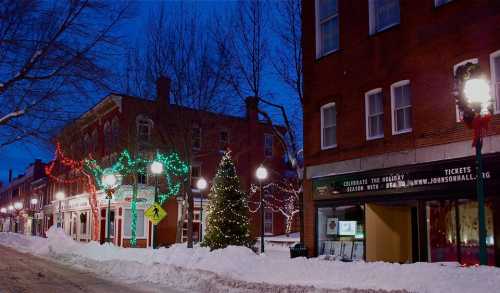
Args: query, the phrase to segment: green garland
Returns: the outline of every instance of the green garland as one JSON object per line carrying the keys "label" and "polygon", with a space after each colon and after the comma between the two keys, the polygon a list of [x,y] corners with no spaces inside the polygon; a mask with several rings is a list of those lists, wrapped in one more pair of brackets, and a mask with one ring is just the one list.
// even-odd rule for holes
{"label": "green garland", "polygon": [[[162,174],[165,178],[167,185],[167,192],[159,195],[159,203],[162,204],[171,197],[179,193],[183,182],[187,179],[190,167],[186,162],[182,161],[177,153],[173,152],[166,155],[158,152],[156,154],[154,160],[148,160],[141,157],[133,159],[129,151],[124,149],[116,161],[108,170],[115,174],[119,174],[123,176],[141,174],[146,176],[148,167],[152,162],[157,161],[163,164],[163,172]],[[104,189],[101,179],[104,173],[104,169],[100,166],[95,159],[86,159],[84,162],[84,167],[86,171],[93,175],[96,185],[100,189]],[[130,243],[133,248],[136,244],[137,205],[137,184],[134,178],[132,201],[131,202],[131,239]]]}

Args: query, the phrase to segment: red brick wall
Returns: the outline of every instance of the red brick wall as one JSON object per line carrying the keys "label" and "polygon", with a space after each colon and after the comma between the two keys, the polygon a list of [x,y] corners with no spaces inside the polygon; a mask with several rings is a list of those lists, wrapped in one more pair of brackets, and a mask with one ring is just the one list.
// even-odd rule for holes
{"label": "red brick wall", "polygon": [[[451,93],[453,89],[453,65],[470,58],[477,58],[486,76],[490,75],[489,54],[500,49],[500,1],[479,0],[475,1],[456,0],[435,9],[433,0],[417,1],[400,0],[401,12],[401,23],[397,26],[370,36],[369,29],[368,2],[364,1],[339,0],[340,50],[318,59],[316,58],[315,35],[314,1],[303,0],[303,33],[305,89],[304,120],[304,153],[306,166],[321,164],[413,148],[471,139],[471,132],[461,123],[456,123],[455,102]],[[410,80],[412,103],[412,133],[392,136],[390,84],[406,79]],[[382,87],[384,107],[384,138],[371,141],[366,141],[365,116],[365,92]],[[337,148],[324,151],[320,149],[320,106],[335,101],[337,108]],[[311,200],[311,187],[308,181],[305,191],[305,236],[309,247],[313,245],[314,225],[313,204]],[[495,115],[488,134],[500,134],[500,115]]]}

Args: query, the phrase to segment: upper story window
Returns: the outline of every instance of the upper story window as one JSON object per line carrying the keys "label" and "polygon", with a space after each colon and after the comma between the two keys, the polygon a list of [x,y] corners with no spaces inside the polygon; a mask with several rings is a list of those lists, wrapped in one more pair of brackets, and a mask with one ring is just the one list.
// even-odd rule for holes
{"label": "upper story window", "polygon": [[[468,63],[476,64],[480,63],[479,62],[478,58],[470,58],[472,59],[468,59],[454,65],[453,68],[453,76],[455,76],[458,68]],[[460,110],[457,104],[455,102],[456,122],[461,122],[463,119],[463,112],[461,111]]]}
{"label": "upper story window", "polygon": [[493,97],[495,100],[495,111],[497,114],[500,110],[500,50],[498,50],[490,55],[490,61],[491,77],[492,93]]}
{"label": "upper story window", "polygon": [[338,0],[316,0],[316,39],[317,57],[320,57],[339,49],[339,25],[338,4]]}
{"label": "upper story window", "polygon": [[384,127],[383,118],[384,114],[383,105],[383,100],[382,89],[378,88],[370,91],[365,94],[366,123],[366,135],[367,139],[371,139],[382,138],[384,135]]}
{"label": "upper story window", "polygon": [[111,127],[112,145],[114,146],[118,145],[119,141],[119,133],[120,131],[119,126],[119,122],[117,117],[116,117],[112,119]]}
{"label": "upper story window", "polygon": [[94,155],[97,152],[98,136],[97,128],[92,131],[91,140],[91,146],[90,150]]}
{"label": "upper story window", "polygon": [[104,149],[106,154],[109,152],[112,146],[112,130],[109,121],[104,124]]}
{"label": "upper story window", "polygon": [[139,116],[136,121],[137,127],[137,137],[139,141],[145,142],[149,142],[151,138],[151,134],[152,122],[151,120],[144,117]]}
{"label": "upper story window", "polygon": [[192,129],[192,148],[196,150],[200,150],[202,141],[201,140],[201,128],[197,125],[195,125]]}
{"label": "upper story window", "polygon": [[413,131],[412,130],[412,107],[411,100],[410,83],[407,79],[402,81],[398,82],[391,85],[391,98],[392,118],[393,134],[399,134]]}
{"label": "upper story window", "polygon": [[400,22],[400,11],[399,0],[369,0],[369,16],[370,30],[370,34],[374,34],[399,24]]}
{"label": "upper story window", "polygon": [[336,118],[337,114],[336,109],[336,103],[330,103],[321,107],[321,149],[327,149],[336,147],[337,145],[336,135],[337,131]]}
{"label": "upper story window", "polygon": [[87,134],[85,134],[83,141],[83,147],[84,155],[86,156],[90,153],[91,149],[91,147],[90,136]]}
{"label": "upper story window", "polygon": [[437,7],[438,7],[453,1],[454,0],[434,0],[434,6]]}
{"label": "upper story window", "polygon": [[273,155],[273,135],[271,134],[266,134],[268,133],[264,134],[264,153],[265,157],[272,157]]}
{"label": "upper story window", "polygon": [[219,135],[220,150],[225,150],[229,143],[229,134],[227,130],[221,130]]}

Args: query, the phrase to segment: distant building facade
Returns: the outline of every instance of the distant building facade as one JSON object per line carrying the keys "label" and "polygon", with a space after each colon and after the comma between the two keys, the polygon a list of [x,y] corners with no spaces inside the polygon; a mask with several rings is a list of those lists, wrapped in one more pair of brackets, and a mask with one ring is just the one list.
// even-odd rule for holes
{"label": "distant building facade", "polygon": [[35,160],[26,170],[24,174],[20,174],[16,178],[12,178],[12,173],[9,174],[9,182],[0,191],[0,231],[22,233],[22,234],[44,236],[43,223],[44,216],[42,208],[47,199],[47,179],[45,175],[44,168],[45,164],[40,160]]}
{"label": "distant building facade", "polygon": [[315,0],[303,2],[303,32],[305,96],[304,111],[304,152],[306,171],[305,198],[305,241],[311,255],[335,255],[340,258],[399,262],[438,261],[458,261],[465,264],[478,264],[478,239],[474,149],[471,145],[472,132],[461,122],[454,95],[454,72],[458,66],[470,62],[479,64],[485,76],[490,79],[495,113],[484,141],[483,151],[485,155],[487,247],[489,265],[500,265],[500,142],[500,60],[500,1],[427,0],[423,1],[388,0],[382,1]]}
{"label": "distant building facade", "polygon": [[[90,110],[65,128],[57,137],[62,146],[66,156],[76,159],[82,159],[90,155],[103,166],[108,166],[114,163],[120,152],[126,149],[132,154],[139,154],[145,158],[152,159],[157,150],[168,154],[172,146],[183,147],[182,143],[187,141],[192,154],[190,175],[194,194],[194,240],[199,241],[200,229],[205,230],[208,188],[202,195],[195,189],[197,178],[204,177],[210,183],[215,173],[223,152],[230,148],[244,191],[248,191],[251,183],[256,183],[254,172],[261,163],[281,174],[284,170],[283,152],[278,145],[270,126],[258,120],[258,98],[246,98],[246,117],[238,117],[195,110],[170,103],[169,91],[170,81],[165,77],[158,81],[157,88],[158,96],[156,100],[150,100],[119,94],[110,94]],[[88,192],[82,184],[64,184],[52,181],[49,188],[49,204],[44,208],[53,215],[54,222],[61,215],[63,229],[76,240],[90,241],[93,221],[88,198]],[[115,245],[130,246],[130,204],[132,189],[130,177],[118,190],[111,204],[111,236]],[[148,247],[152,245],[152,225],[144,215],[144,211],[153,202],[155,178],[152,174],[138,177],[139,192],[137,234],[137,246]],[[158,226],[159,233],[158,240],[159,245],[168,245],[175,242],[182,201],[177,198],[172,198],[163,205],[168,215]],[[266,214],[266,235],[285,234],[285,219],[279,212],[268,210]],[[99,190],[98,195],[100,242],[104,241],[106,233],[106,213],[107,201],[103,192]],[[252,219],[252,233],[256,235],[260,234],[260,217],[254,215]],[[187,216],[181,233],[184,241],[187,237]],[[66,196],[62,201],[56,200],[55,194],[62,190]],[[160,179],[160,188],[165,190],[165,182]],[[201,205],[205,213],[200,220]],[[179,129],[179,121],[182,121],[183,129]]]}

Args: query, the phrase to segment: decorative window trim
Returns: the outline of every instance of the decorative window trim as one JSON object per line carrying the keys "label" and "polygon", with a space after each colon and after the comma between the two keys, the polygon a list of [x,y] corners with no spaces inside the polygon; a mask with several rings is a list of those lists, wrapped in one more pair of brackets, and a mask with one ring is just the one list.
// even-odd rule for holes
{"label": "decorative window trim", "polygon": [[[335,140],[335,144],[334,144],[330,146],[325,146],[324,143],[324,109],[331,107],[333,107],[335,108],[335,112],[337,113],[337,109],[335,101],[324,105],[320,107],[321,125],[321,130],[320,128],[321,134],[321,150],[325,150],[332,149],[337,147],[337,136],[336,134]],[[335,119],[335,128],[337,128],[337,119]],[[337,130],[336,133],[337,135]]]}
{"label": "decorative window trim", "polygon": [[[337,51],[340,49],[340,27],[339,14],[339,10],[338,8],[339,4],[337,1],[337,13],[329,16],[322,20],[320,19],[319,4],[319,0],[315,0],[315,22],[316,30],[315,28],[316,46],[316,59],[318,59],[324,56],[328,55]],[[337,18],[338,20],[339,32],[339,43],[338,47],[332,50],[325,52],[322,51],[323,46],[321,28],[321,24],[325,22],[327,22],[333,19],[333,18]]]}
{"label": "decorative window trim", "polygon": [[[379,139],[384,137],[384,132],[383,130],[381,135],[374,136],[370,136],[369,133],[369,111],[369,98],[370,96],[375,94],[382,93],[382,88],[376,88],[365,93],[365,118],[366,138],[368,140],[372,140]],[[382,112],[383,116],[384,112]]]}
{"label": "decorative window trim", "polygon": [[401,13],[400,15],[400,19],[398,23],[394,23],[386,26],[377,30],[375,20],[375,4],[374,0],[368,0],[369,14],[369,34],[372,35],[382,32],[395,26],[397,26],[401,24]]}
{"label": "decorative window trim", "polygon": [[[479,63],[479,59],[477,58],[472,58],[461,61],[453,66],[453,76],[455,76],[456,71],[459,67],[468,63],[478,64]],[[457,123],[462,122],[462,118],[461,116],[462,114],[459,109],[458,106],[454,100],[455,106],[456,121]]]}
{"label": "decorative window trim", "polygon": [[452,2],[453,0],[448,1],[444,3],[439,4],[438,1],[439,0],[434,0],[434,7],[437,8],[443,6]]}
{"label": "decorative window trim", "polygon": [[[137,140],[139,140],[142,142],[150,142],[151,140],[151,138],[152,130],[154,126],[154,122],[149,118],[143,115],[138,115],[136,118],[136,128],[137,136],[136,134]],[[141,122],[146,122],[148,126],[148,139],[144,141],[140,140],[140,134],[139,127]]]}
{"label": "decorative window trim", "polygon": [[271,232],[268,232],[264,231],[264,234],[267,235],[274,235],[274,211],[273,213],[272,209],[265,209],[265,214],[271,214],[271,221],[266,221],[266,219],[264,216],[264,227],[266,223],[267,224],[271,224]]}
{"label": "decorative window trim", "polygon": [[[405,85],[410,85],[410,80],[402,80],[391,84],[390,90],[391,88],[391,117],[392,131],[392,135],[397,135],[407,133],[409,133],[413,131],[413,122],[411,128],[405,129],[398,131],[396,130],[395,117],[395,100],[394,89]],[[411,100],[410,101],[410,107],[413,108],[413,104]]]}
{"label": "decorative window trim", "polygon": [[494,61],[495,58],[500,58],[500,50],[498,50],[490,54],[490,64],[491,84],[491,92],[493,96],[494,100],[493,107],[494,105],[494,113],[496,114],[500,114],[500,93],[497,97],[497,92],[495,86],[497,76],[499,76],[500,78],[500,72],[495,72]]}
{"label": "decorative window trim", "polygon": [[[202,146],[202,128],[198,125],[197,124],[193,125],[192,130],[192,132],[193,130],[191,138],[192,140],[192,149],[197,151],[201,150]],[[195,146],[194,143],[193,134],[194,136],[194,129],[198,129],[199,131],[199,146]]]}
{"label": "decorative window trim", "polygon": [[[264,155],[266,158],[270,158],[273,157],[274,153],[274,135],[270,133],[264,133]],[[267,154],[268,147],[266,144],[266,142],[269,137],[271,140],[271,150],[270,148],[271,154],[269,154],[271,155]]]}

